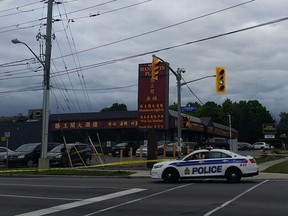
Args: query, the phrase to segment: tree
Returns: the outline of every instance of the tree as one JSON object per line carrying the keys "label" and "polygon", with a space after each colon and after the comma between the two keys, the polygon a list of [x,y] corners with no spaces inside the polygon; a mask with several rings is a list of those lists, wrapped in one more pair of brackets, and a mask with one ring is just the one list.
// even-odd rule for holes
{"label": "tree", "polygon": [[288,133],[288,113],[284,112],[281,112],[279,116],[280,118],[279,125],[278,123],[277,130],[277,134],[279,138],[281,134],[286,134],[287,137]]}
{"label": "tree", "polygon": [[[228,115],[232,116],[231,117],[231,123],[232,127],[238,131],[239,135],[238,140],[240,141],[244,141],[253,143],[264,137],[263,136],[263,123],[273,123],[275,122],[267,109],[261,104],[256,100],[242,101],[238,102],[233,102],[229,99],[226,99],[221,106],[213,102],[208,102],[203,105],[196,103],[191,102],[187,103],[187,106],[192,105],[196,105],[199,107],[197,109],[191,112],[185,112],[188,114],[199,118],[204,117],[211,117],[213,121],[224,125],[229,126],[229,119]],[[281,129],[279,129],[279,132],[288,134],[288,114],[282,113],[281,117],[283,124]],[[177,104],[175,103],[168,108],[178,111],[177,110]]]}
{"label": "tree", "polygon": [[109,108],[106,108],[108,107],[102,109],[100,112],[104,112],[117,111],[127,111],[127,106],[125,104],[121,104],[115,103]]}
{"label": "tree", "polygon": [[172,105],[169,105],[169,110],[177,111],[178,109],[178,104],[174,102]]}
{"label": "tree", "polygon": [[206,102],[205,104],[201,106],[196,110],[195,111],[192,115],[195,115],[197,117],[212,117],[213,121],[219,123],[223,124],[222,117],[222,111],[221,106],[216,104],[217,103],[211,102]]}

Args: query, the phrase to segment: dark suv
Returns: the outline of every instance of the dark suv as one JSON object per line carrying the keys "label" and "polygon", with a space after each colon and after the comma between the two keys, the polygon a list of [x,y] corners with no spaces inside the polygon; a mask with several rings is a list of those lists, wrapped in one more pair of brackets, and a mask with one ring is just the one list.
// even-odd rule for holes
{"label": "dark suv", "polygon": [[220,137],[213,137],[202,143],[197,145],[196,148],[207,148],[209,147],[216,148],[229,150],[230,148],[230,147],[228,139]]}
{"label": "dark suv", "polygon": [[64,144],[62,144],[56,147],[50,151],[47,155],[51,166],[60,166],[65,167],[70,166],[70,162],[69,157],[70,156],[72,164],[81,164],[85,163],[85,165],[90,165],[91,163],[92,155],[92,151],[89,145],[88,144],[80,143],[70,143],[66,145],[68,150],[68,153],[65,148]]}
{"label": "dark suv", "polygon": [[119,143],[117,144],[113,147],[112,148],[111,153],[113,157],[120,156],[120,153],[122,149],[123,155],[124,156],[129,156],[130,150],[132,147],[132,155],[135,155],[136,151],[139,146],[136,146],[134,142],[122,142],[124,143]]}
{"label": "dark suv", "polygon": [[[24,144],[19,147],[13,152],[8,154],[8,162],[8,166],[20,166],[31,167],[38,163],[39,159],[41,155],[41,147],[42,147],[41,143],[26,143],[28,144]],[[61,144],[62,143],[48,143],[47,148],[47,152],[48,152],[52,149]],[[4,162],[5,164],[7,159],[6,158]]]}

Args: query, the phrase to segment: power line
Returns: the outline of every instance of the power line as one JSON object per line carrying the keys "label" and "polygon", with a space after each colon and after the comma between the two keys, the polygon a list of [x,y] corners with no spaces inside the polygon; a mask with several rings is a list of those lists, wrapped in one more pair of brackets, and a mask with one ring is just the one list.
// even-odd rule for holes
{"label": "power line", "polygon": [[[176,45],[158,49],[138,54],[120,58],[115,59],[102,62],[81,67],[81,70],[88,70],[93,68],[100,67],[106,65],[113,64],[117,62],[123,61],[148,55],[177,48],[193,44],[210,40],[230,35],[250,30],[270,25],[288,20],[288,16],[278,19],[259,24],[244,28],[224,33],[204,38]],[[69,73],[75,73],[80,68],[74,68],[69,70]],[[60,76],[63,72],[67,72],[65,71],[60,71],[54,76]]]}
{"label": "power line", "polygon": [[38,2],[30,3],[23,5],[11,8],[2,10],[0,10],[0,13],[6,12],[12,10],[17,10],[23,7],[26,7],[34,4],[38,4],[39,2],[40,1],[36,1]]}
{"label": "power line", "polygon": [[[138,84],[131,84],[133,85],[120,86],[116,87],[100,88],[88,88],[85,90],[90,91],[106,91],[117,90],[127,88],[138,86]],[[73,88],[73,89],[66,88],[62,88],[58,86],[58,87],[53,86],[51,87],[55,89],[66,90],[81,91],[84,89],[77,89]]]}
{"label": "power line", "polygon": [[[235,5],[222,9],[208,13],[203,15],[186,20],[169,25],[164,27],[153,30],[139,34],[129,37],[115,41],[98,46],[83,50],[79,51],[78,50],[78,54],[104,47],[126,41],[136,38],[154,33],[160,31],[173,27],[187,23],[193,21],[210,16],[216,14],[220,13],[224,11],[228,10],[244,5],[255,1],[256,0],[251,0],[249,1]],[[54,58],[54,60],[60,58],[67,57],[74,54],[68,54],[63,56]]]}

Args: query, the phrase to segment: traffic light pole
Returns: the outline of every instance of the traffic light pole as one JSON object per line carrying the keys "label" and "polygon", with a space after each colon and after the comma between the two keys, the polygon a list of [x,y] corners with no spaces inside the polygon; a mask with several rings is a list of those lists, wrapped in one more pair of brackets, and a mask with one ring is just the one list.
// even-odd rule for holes
{"label": "traffic light pole", "polygon": [[179,148],[178,151],[178,157],[181,157],[182,143],[181,123],[181,85],[182,73],[185,73],[185,69],[181,68],[178,68],[177,71],[175,71],[171,68],[169,64],[162,59],[155,55],[152,55],[152,56],[157,58],[168,67],[171,72],[175,75],[177,82],[177,119],[178,117],[177,124],[177,132],[178,140],[177,140]]}

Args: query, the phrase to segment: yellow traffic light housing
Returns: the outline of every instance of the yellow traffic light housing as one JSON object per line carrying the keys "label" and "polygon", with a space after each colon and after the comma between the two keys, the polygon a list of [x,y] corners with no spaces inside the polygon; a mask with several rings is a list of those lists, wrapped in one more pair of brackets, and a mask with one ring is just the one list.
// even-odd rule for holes
{"label": "yellow traffic light housing", "polygon": [[156,80],[158,80],[158,76],[160,68],[159,63],[160,65],[160,63],[159,59],[155,56],[153,56],[152,59],[152,65],[151,69],[152,67],[151,75],[151,79],[155,81]]}
{"label": "yellow traffic light housing", "polygon": [[215,73],[216,77],[215,87],[216,93],[220,93],[221,94],[226,93],[226,71],[224,67],[216,67]]}
{"label": "yellow traffic light housing", "polygon": [[188,115],[181,114],[181,127],[184,128],[192,128],[192,126],[190,120],[190,116]]}

